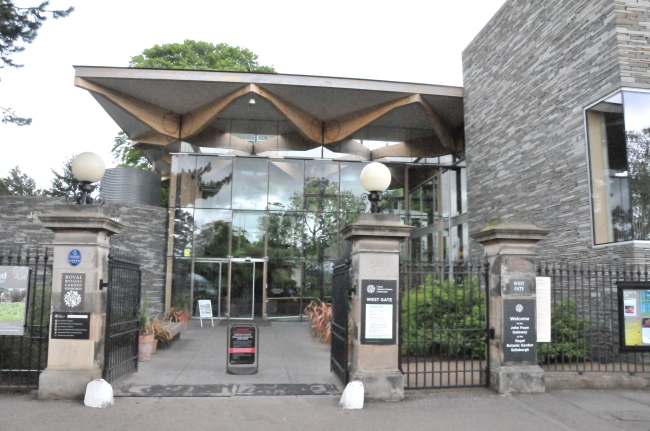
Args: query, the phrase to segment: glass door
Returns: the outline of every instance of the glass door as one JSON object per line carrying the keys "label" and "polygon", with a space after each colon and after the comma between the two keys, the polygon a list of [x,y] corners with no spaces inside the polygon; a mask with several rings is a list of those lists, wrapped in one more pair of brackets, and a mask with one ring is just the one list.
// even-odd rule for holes
{"label": "glass door", "polygon": [[198,300],[203,300],[207,299],[211,301],[212,305],[213,316],[218,318],[225,317],[227,310],[227,289],[228,261],[209,259],[200,259],[194,261],[192,277],[192,316],[198,317]]}
{"label": "glass door", "polygon": [[264,279],[264,260],[240,259],[232,259],[230,265],[230,298],[229,302],[230,308],[229,317],[232,319],[251,319],[262,316],[264,295],[263,293]]}

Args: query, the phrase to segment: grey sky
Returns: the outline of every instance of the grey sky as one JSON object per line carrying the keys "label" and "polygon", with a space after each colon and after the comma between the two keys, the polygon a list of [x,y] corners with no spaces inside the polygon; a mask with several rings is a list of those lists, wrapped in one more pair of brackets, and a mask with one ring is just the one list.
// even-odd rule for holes
{"label": "grey sky", "polygon": [[[14,59],[25,66],[19,69],[0,68],[0,106],[13,108],[19,116],[33,117],[33,124],[24,128],[0,123],[0,143],[5,152],[0,161],[0,177],[16,166],[35,179],[39,187],[48,189],[51,178],[50,168],[60,169],[65,157],[85,151],[93,151],[101,155],[109,167],[115,164],[109,151],[119,128],[86,91],[73,87],[74,65],[127,66],[130,57],[153,45],[193,39],[245,47],[258,54],[260,64],[273,65],[279,73],[373,79],[462,86],[461,52],[505,1],[503,0],[470,0],[452,2],[445,0],[379,2],[375,1],[336,0],[317,2],[276,0],[272,1],[138,0],[51,0],[51,7],[59,10],[73,5],[76,9],[69,18],[46,21],[34,43]],[[16,0],[18,6],[38,5],[40,0]]]}

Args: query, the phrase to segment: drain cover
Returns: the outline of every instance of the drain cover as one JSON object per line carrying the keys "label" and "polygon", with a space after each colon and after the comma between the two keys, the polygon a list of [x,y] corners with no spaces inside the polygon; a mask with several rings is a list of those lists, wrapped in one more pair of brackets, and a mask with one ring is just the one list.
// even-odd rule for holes
{"label": "drain cover", "polygon": [[114,396],[119,397],[218,397],[241,396],[269,396],[298,395],[341,395],[340,390],[333,384],[253,384],[249,385],[243,384],[217,384],[215,385],[152,385],[148,386],[136,385],[115,389]]}

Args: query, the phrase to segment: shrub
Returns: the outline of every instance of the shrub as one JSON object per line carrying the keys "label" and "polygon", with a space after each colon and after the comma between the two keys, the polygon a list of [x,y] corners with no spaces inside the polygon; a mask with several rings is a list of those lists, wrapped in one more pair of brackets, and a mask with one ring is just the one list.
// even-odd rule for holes
{"label": "shrub", "polygon": [[563,304],[556,304],[552,306],[551,313],[551,343],[538,343],[537,349],[538,363],[541,364],[584,361],[590,359],[591,347],[587,340],[590,328],[590,324],[589,319],[578,316],[578,310],[575,302],[570,301]]}
{"label": "shrub", "polygon": [[433,355],[444,358],[484,359],[486,350],[485,333],[485,313],[486,301],[485,294],[479,283],[478,275],[460,280],[434,280],[430,274],[422,285],[410,289],[402,298],[401,308],[402,342],[401,351],[403,355],[418,356]]}

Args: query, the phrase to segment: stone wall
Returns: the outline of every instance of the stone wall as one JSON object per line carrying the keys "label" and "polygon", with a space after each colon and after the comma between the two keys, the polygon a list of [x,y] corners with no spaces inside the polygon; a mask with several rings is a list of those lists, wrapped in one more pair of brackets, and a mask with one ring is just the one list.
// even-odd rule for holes
{"label": "stone wall", "polygon": [[[496,218],[512,217],[529,219],[539,227],[551,230],[551,234],[540,245],[541,256],[586,257],[629,253],[631,246],[592,248],[590,193],[584,119],[584,108],[623,86],[650,87],[648,39],[650,26],[650,2],[646,0],[570,0],[555,2],[542,2],[534,0],[508,0],[463,53],[465,122],[468,174],[468,201],[471,234],[481,229],[485,221]],[[474,252],[480,247],[473,243]]]}
{"label": "stone wall", "polygon": [[[166,229],[167,209],[159,207],[141,205],[106,203],[111,212],[111,216],[124,225],[126,229],[121,233],[111,237],[111,245],[136,255],[141,261],[143,295],[146,293],[149,297],[149,306],[152,311],[162,312],[164,298]],[[51,244],[54,233],[42,227],[38,217],[51,212],[55,206],[67,205],[62,198],[7,196],[0,196],[0,248],[17,250],[26,246],[42,246]]]}

